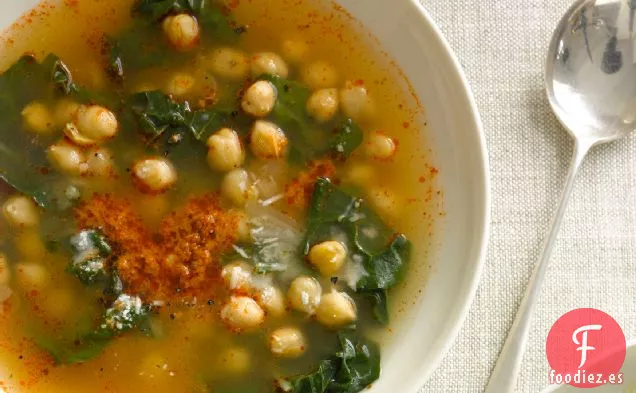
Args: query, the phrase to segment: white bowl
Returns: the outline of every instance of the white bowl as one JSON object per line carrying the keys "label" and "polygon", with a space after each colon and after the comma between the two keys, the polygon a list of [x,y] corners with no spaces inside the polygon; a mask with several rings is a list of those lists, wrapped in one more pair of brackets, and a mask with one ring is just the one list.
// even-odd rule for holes
{"label": "white bowl", "polygon": [[[383,376],[368,392],[416,392],[424,383],[453,343],[466,316],[476,291],[485,256],[489,225],[490,204],[487,153],[477,109],[461,68],[444,38],[427,13],[415,0],[337,0],[341,5],[376,37],[390,57],[395,60],[409,80],[426,110],[429,127],[426,138],[434,153],[433,161],[440,170],[439,180],[444,193],[444,208],[446,215],[441,221],[437,231],[443,240],[432,256],[434,267],[428,279],[422,295],[413,311],[395,331],[392,342],[383,349]],[[7,26],[21,14],[36,4],[37,0],[3,1],[0,5],[0,28]]]}

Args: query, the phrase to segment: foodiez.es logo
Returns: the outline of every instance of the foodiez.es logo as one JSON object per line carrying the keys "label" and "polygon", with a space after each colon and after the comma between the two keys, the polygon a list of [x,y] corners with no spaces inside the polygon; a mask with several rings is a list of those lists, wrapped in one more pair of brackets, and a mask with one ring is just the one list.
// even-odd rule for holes
{"label": "foodiez.es logo", "polygon": [[600,310],[586,308],[570,311],[557,320],[548,334],[546,345],[546,354],[551,368],[549,376],[549,384],[568,384],[575,387],[584,388],[591,388],[606,384],[623,384],[623,374],[619,372],[625,360],[626,350],[626,341],[622,329],[612,317]]}

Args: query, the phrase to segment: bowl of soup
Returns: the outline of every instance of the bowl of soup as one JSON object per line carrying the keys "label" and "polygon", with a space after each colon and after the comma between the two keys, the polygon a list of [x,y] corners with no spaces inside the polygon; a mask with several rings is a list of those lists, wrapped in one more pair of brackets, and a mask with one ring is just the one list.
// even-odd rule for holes
{"label": "bowl of soup", "polygon": [[488,230],[489,202],[487,155],[477,111],[459,66],[436,26],[416,2],[257,0],[173,0],[61,1],[2,3],[0,49],[0,262],[0,389],[9,392],[321,392],[336,393],[416,391],[435,368],[456,336],[474,296],[483,261]]}

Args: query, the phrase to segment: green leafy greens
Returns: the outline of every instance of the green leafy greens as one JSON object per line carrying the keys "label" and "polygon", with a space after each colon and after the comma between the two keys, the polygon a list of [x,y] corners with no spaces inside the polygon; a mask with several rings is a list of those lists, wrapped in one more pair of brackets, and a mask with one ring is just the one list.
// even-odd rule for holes
{"label": "green leafy greens", "polygon": [[81,363],[89,360],[101,354],[113,338],[117,337],[123,333],[141,325],[149,317],[150,308],[144,305],[139,297],[124,294],[120,294],[112,304],[112,306],[106,309],[96,329],[76,340],[70,345],[65,345],[46,343],[40,342],[40,345],[50,353],[58,364],[68,364]]}
{"label": "green leafy greens", "polygon": [[335,355],[320,362],[315,372],[290,379],[291,393],[358,393],[378,379],[380,375],[380,352],[378,347],[375,343],[356,336],[354,332],[342,331],[338,333],[340,349]]}
{"label": "green leafy greens", "polygon": [[202,0],[140,0],[136,6],[134,12],[152,21],[158,22],[166,16],[172,14],[187,13],[195,16],[200,24],[203,36],[213,38],[218,42],[235,42],[240,35],[241,29],[235,28],[235,22],[225,15],[219,7],[213,5],[210,1]]}
{"label": "green leafy greens", "polygon": [[308,218],[307,231],[304,243],[304,254],[307,255],[312,245],[332,238],[334,228],[345,232],[348,238],[352,262],[361,264],[365,272],[356,284],[357,291],[362,292],[390,289],[400,280],[406,266],[410,251],[410,243],[403,234],[398,234],[386,226],[366,204],[363,200],[354,197],[341,190],[326,179],[320,177],[316,182]]}
{"label": "green leafy greens", "polygon": [[55,186],[55,181],[60,179],[52,171],[47,160],[45,150],[52,141],[52,137],[21,131],[22,125],[21,113],[28,104],[35,101],[48,103],[59,97],[69,96],[79,103],[96,102],[101,103],[108,102],[108,98],[88,91],[75,84],[68,67],[57,56],[50,54],[39,64],[34,57],[24,56],[0,76],[0,148],[0,178],[15,189],[31,197],[42,207],[56,206],[55,202],[63,197],[63,187],[58,190]]}
{"label": "green leafy greens", "polygon": [[129,97],[126,104],[128,110],[141,131],[148,140],[152,142],[163,136],[170,137],[174,135],[181,136],[186,133],[198,141],[205,141],[208,136],[230,121],[231,117],[231,111],[220,109],[215,109],[192,111],[187,103],[180,103],[173,100],[168,96],[159,91],[151,91],[137,93]]}
{"label": "green leafy greens", "polygon": [[271,115],[272,120],[284,130],[291,142],[292,158],[301,161],[307,161],[329,153],[341,156],[347,157],[361,145],[363,136],[362,130],[349,118],[338,118],[328,125],[333,131],[332,135],[326,135],[318,130],[313,120],[309,118],[306,112],[306,105],[310,95],[309,89],[297,82],[272,75],[263,75],[258,80],[267,80],[276,88],[277,94],[276,102]]}
{"label": "green leafy greens", "polygon": [[129,71],[133,72],[146,68],[180,62],[190,59],[192,55],[188,53],[175,53],[171,56],[166,56],[166,52],[170,50],[166,42],[157,38],[161,20],[167,15],[183,13],[187,13],[196,17],[201,29],[201,39],[205,42],[217,44],[222,43],[234,43],[239,39],[242,28],[235,27],[236,23],[231,20],[220,8],[205,0],[139,0],[133,9],[133,14],[137,17],[131,27],[115,37],[109,37],[108,42],[110,50],[108,57],[108,68],[114,76],[122,80]]}
{"label": "green leafy greens", "polygon": [[106,307],[95,328],[87,333],[81,333],[73,342],[40,339],[36,340],[40,346],[49,352],[58,363],[69,364],[85,362],[101,354],[110,341],[123,333],[143,326],[147,321],[151,310],[149,306],[143,304],[141,298],[124,293],[122,283],[117,273],[107,263],[108,258],[112,256],[114,251],[106,236],[97,229],[87,229],[80,232],[71,237],[70,244],[73,255],[68,271],[76,276],[86,286],[102,285],[105,301],[111,305]]}
{"label": "green leafy greens", "polygon": [[97,230],[84,230],[71,237],[70,242],[73,253],[72,260],[67,270],[75,275],[84,285],[91,285],[106,282],[110,276],[107,266],[107,261],[112,253],[112,248],[103,234]]}

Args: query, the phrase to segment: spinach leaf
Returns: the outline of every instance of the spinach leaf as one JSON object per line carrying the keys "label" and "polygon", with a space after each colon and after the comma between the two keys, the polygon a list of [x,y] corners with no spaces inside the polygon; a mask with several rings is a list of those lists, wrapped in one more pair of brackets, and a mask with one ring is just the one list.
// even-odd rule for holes
{"label": "spinach leaf", "polygon": [[358,292],[390,289],[401,279],[410,253],[410,243],[403,234],[398,234],[386,226],[366,204],[363,200],[353,197],[332,184],[329,180],[320,177],[316,182],[312,199],[308,220],[303,252],[307,255],[312,245],[333,238],[333,230],[339,230],[347,234],[352,263],[360,263],[365,273],[355,285]]}
{"label": "spinach leaf", "polygon": [[362,294],[370,301],[372,306],[373,316],[375,320],[383,325],[387,325],[389,322],[389,318],[388,303],[387,294],[386,290],[375,290]]}
{"label": "spinach leaf", "polygon": [[205,142],[211,134],[219,130],[221,127],[230,123],[232,116],[232,110],[220,109],[215,108],[210,110],[204,110],[192,112],[187,119],[187,127],[196,140]]}
{"label": "spinach leaf", "polygon": [[150,91],[137,93],[129,97],[126,103],[134,115],[143,134],[151,139],[158,137],[164,132],[169,129],[176,129],[185,127],[189,110],[187,104],[178,103],[172,100],[166,95],[159,91]]}
{"label": "spinach leaf", "polygon": [[320,362],[316,371],[290,379],[291,393],[357,393],[363,390],[380,377],[380,352],[376,343],[358,337],[352,332],[342,331],[338,333],[340,349],[334,356]]}
{"label": "spinach leaf", "polygon": [[318,368],[315,372],[297,377],[291,381],[291,393],[322,393],[326,392],[338,369],[339,365],[339,361],[334,358],[327,359],[320,362]]}
{"label": "spinach leaf", "polygon": [[[126,102],[128,109],[144,136],[151,142],[155,141],[164,134],[167,133],[169,137],[176,134],[173,143],[179,142],[187,131],[195,140],[206,141],[209,136],[224,125],[230,125],[232,111],[225,109],[212,109],[196,111],[192,111],[187,103],[176,102],[166,95],[159,91],[150,91],[137,93],[130,96]],[[168,137],[167,142],[171,142]]]}
{"label": "spinach leaf", "polygon": [[227,16],[223,12],[220,8],[205,0],[142,0],[137,3],[133,10],[134,13],[155,22],[159,21],[164,17],[170,14],[188,13],[196,16],[201,27],[202,33],[206,36],[214,37],[216,41],[233,42],[238,38],[241,31],[234,28],[235,23]]}
{"label": "spinach leaf", "polygon": [[81,363],[89,360],[101,354],[112,339],[143,324],[149,315],[150,309],[144,305],[139,297],[135,297],[125,294],[121,294],[105,312],[99,324],[95,330],[78,339],[71,345],[56,344],[39,342],[39,345],[49,352],[58,364],[68,364]]}
{"label": "spinach leaf", "polygon": [[107,71],[118,80],[123,80],[128,73],[139,71],[158,66],[181,63],[188,59],[187,55],[182,53],[176,52],[169,56],[165,55],[171,51],[169,47],[162,39],[157,39],[157,35],[160,34],[155,24],[144,20],[139,20],[130,25],[132,26],[115,37],[106,37],[107,59]]}
{"label": "spinach leaf", "polygon": [[56,191],[55,185],[56,181],[61,181],[59,176],[52,171],[47,160],[45,150],[53,142],[52,137],[22,131],[21,112],[26,105],[34,101],[48,103],[60,96],[72,96],[77,102],[105,102],[105,98],[83,89],[74,83],[68,67],[56,56],[51,54],[39,64],[34,57],[24,56],[0,76],[0,179],[4,181],[18,191],[30,196],[42,207],[56,206],[56,202],[63,198],[63,187]]}
{"label": "spinach leaf", "polygon": [[174,52],[165,41],[158,38],[161,19],[170,14],[189,13],[196,17],[201,28],[201,38],[205,44],[234,43],[240,38],[240,34],[245,28],[235,28],[236,23],[232,20],[218,7],[208,1],[202,0],[139,0],[133,8],[133,15],[137,17],[131,27],[125,30],[115,37],[108,37],[107,42],[110,50],[108,54],[108,71],[118,79],[123,79],[127,73],[162,65],[175,64],[182,64],[193,57],[192,53]]}
{"label": "spinach leaf", "polygon": [[72,260],[68,268],[68,271],[78,277],[79,280],[86,285],[91,285],[107,282],[110,277],[110,273],[108,270],[107,261],[113,251],[105,236],[99,230],[84,230],[71,237],[70,241],[71,247],[73,253]]}
{"label": "spinach leaf", "polygon": [[339,332],[339,338],[341,347],[341,351],[335,355],[341,360],[341,364],[328,389],[329,393],[357,393],[364,389],[379,378],[380,374],[380,354],[379,347],[375,343],[357,338],[353,333],[347,332]]}
{"label": "spinach leaf", "polygon": [[347,158],[350,155],[362,144],[363,138],[363,133],[359,126],[352,121],[354,120],[347,118],[340,124],[335,127],[335,135],[330,142],[330,148],[333,152]]}
{"label": "spinach leaf", "polygon": [[306,105],[310,95],[309,89],[302,84],[273,75],[262,75],[258,80],[266,80],[273,84],[277,92],[277,100],[270,116],[272,121],[285,130],[291,146],[291,158],[300,161],[308,161],[327,154],[332,154],[346,158],[362,144],[363,135],[362,130],[350,118],[338,118],[327,126],[333,129],[332,135],[325,134],[306,113]]}
{"label": "spinach leaf", "polygon": [[270,81],[277,91],[277,99],[271,114],[271,120],[283,129],[290,141],[291,152],[291,156],[303,161],[313,159],[316,155],[316,146],[324,146],[325,141],[320,139],[322,133],[311,129],[311,121],[306,114],[305,106],[310,95],[309,89],[297,82],[281,78],[274,75],[263,75],[258,79]]}

